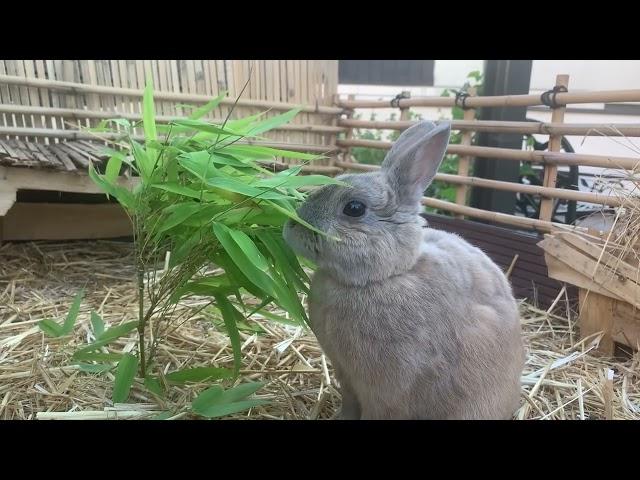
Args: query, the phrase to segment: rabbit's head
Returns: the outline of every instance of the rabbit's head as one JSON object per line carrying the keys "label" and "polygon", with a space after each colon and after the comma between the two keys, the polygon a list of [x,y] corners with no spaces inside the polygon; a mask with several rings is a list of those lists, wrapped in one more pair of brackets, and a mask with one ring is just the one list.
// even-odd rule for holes
{"label": "rabbit's head", "polygon": [[348,174],[337,177],[347,185],[327,185],[311,193],[298,211],[300,217],[318,229],[339,240],[324,237],[295,222],[288,222],[284,229],[284,238],[296,253],[309,259],[342,283],[350,285],[362,285],[405,272],[411,268],[419,257],[424,220],[420,216],[422,195],[433,179],[444,157],[450,134],[450,123],[435,124],[425,121],[414,125],[402,133],[387,155],[379,171],[362,174]]}

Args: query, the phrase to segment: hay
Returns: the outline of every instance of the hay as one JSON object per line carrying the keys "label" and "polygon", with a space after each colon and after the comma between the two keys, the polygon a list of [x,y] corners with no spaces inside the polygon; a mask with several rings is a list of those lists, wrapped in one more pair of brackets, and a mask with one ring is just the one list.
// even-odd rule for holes
{"label": "hay", "polygon": [[[135,320],[137,309],[131,246],[124,242],[92,242],[6,244],[0,247],[0,419],[66,418],[71,419],[143,418],[162,411],[176,412],[174,418],[192,418],[185,408],[206,384],[173,385],[166,399],[155,397],[138,384],[133,386],[129,405],[111,405],[112,374],[97,376],[80,371],[69,362],[73,351],[92,337],[89,320],[91,308],[101,314],[108,326]],[[515,416],[521,419],[565,419],[588,418],[640,419],[640,354],[624,362],[597,356],[593,350],[598,338],[578,341],[573,313],[561,316],[522,303],[522,323],[528,351],[528,360],[523,377],[522,404]],[[327,419],[333,416],[340,403],[340,397],[330,365],[310,332],[256,317],[255,323],[264,330],[263,334],[243,332],[243,379],[267,383],[257,396],[268,399],[270,403],[226,418],[277,419]],[[170,334],[159,350],[155,369],[165,373],[189,366],[232,366],[233,360],[230,345],[225,335],[217,330],[215,314],[205,310]],[[43,336],[36,323],[43,318],[64,318],[76,292],[84,287],[87,291],[73,336],[57,339]],[[180,304],[174,315],[202,306],[203,300],[193,299]],[[134,336],[113,345],[116,351],[129,351],[135,348]],[[566,298],[559,294],[556,310],[566,307]],[[613,382],[607,381],[608,370],[614,371]]]}

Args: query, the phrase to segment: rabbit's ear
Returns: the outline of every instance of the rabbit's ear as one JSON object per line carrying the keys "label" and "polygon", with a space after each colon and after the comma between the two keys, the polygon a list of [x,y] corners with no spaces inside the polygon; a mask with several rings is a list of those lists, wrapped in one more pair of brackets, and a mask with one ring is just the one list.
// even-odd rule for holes
{"label": "rabbit's ear", "polygon": [[388,153],[382,165],[382,169],[386,176],[387,180],[398,195],[400,202],[407,205],[412,205],[419,203],[424,191],[432,181],[444,157],[451,133],[450,123],[442,123],[437,125],[432,122],[425,121],[417,124],[403,132]]}

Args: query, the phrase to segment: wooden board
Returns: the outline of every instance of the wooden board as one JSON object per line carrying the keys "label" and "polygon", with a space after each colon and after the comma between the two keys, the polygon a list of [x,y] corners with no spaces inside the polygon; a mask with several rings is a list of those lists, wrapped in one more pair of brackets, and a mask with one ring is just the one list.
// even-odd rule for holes
{"label": "wooden board", "polygon": [[579,293],[580,314],[579,321],[581,339],[601,331],[604,333],[599,345],[598,350],[608,355],[613,355],[615,346],[612,336],[613,323],[614,317],[613,313],[615,300],[607,296],[580,288]]}
{"label": "wooden board", "polygon": [[118,204],[64,204],[42,203],[16,203],[8,212],[3,221],[3,234],[4,240],[72,240],[125,237],[133,234],[128,216]]}

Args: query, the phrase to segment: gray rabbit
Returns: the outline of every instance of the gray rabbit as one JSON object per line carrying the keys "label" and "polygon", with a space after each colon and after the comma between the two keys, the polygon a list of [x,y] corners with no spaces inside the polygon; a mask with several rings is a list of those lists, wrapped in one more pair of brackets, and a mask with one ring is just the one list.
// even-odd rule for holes
{"label": "gray rabbit", "polygon": [[422,194],[433,179],[444,156],[450,135],[450,125],[421,122],[405,130],[389,152],[378,172],[343,175],[338,178],[349,185],[327,185],[312,193],[297,212],[304,220],[339,240],[324,237],[296,223],[286,223],[283,236],[296,253],[313,261],[318,267],[312,281],[309,308],[311,326],[322,348],[331,360],[341,387],[343,401],[340,419],[510,419],[520,403],[520,380],[525,358],[517,305],[508,282],[501,270],[481,251],[454,234],[427,228],[420,214]]}

